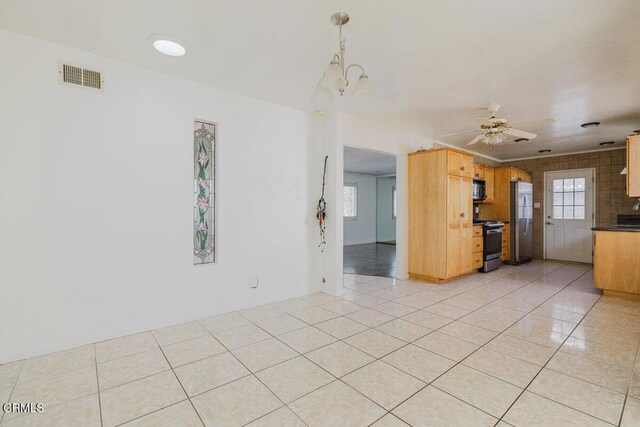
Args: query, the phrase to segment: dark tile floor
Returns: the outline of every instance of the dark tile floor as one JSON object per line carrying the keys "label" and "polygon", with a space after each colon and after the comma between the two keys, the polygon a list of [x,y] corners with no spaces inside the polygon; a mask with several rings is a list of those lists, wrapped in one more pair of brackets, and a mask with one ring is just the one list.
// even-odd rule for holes
{"label": "dark tile floor", "polygon": [[343,269],[344,273],[386,277],[395,277],[396,269],[396,246],[391,244],[370,243],[370,244],[349,245],[344,247]]}

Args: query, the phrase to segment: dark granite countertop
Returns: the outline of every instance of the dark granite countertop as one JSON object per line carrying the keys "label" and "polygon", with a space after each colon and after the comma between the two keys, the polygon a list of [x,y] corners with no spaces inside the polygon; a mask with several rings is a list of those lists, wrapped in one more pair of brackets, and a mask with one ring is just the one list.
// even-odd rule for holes
{"label": "dark granite countertop", "polygon": [[640,226],[638,225],[620,225],[612,224],[614,225],[604,226],[600,226],[592,228],[593,231],[605,231],[626,232],[640,232]]}

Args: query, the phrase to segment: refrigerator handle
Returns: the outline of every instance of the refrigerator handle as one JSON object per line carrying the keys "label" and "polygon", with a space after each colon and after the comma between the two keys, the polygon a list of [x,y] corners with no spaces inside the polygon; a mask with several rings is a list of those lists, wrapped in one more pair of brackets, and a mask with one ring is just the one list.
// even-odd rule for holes
{"label": "refrigerator handle", "polygon": [[527,235],[528,223],[527,213],[526,207],[527,209],[527,197],[525,193],[524,198],[523,208],[524,230],[524,235]]}

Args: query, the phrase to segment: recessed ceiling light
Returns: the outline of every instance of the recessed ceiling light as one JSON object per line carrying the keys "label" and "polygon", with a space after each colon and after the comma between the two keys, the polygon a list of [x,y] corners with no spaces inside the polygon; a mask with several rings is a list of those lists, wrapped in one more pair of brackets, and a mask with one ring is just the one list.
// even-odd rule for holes
{"label": "recessed ceiling light", "polygon": [[604,146],[608,145],[612,145],[615,144],[615,141],[605,141],[607,142],[603,142],[599,143],[599,145]]}
{"label": "recessed ceiling light", "polygon": [[517,138],[519,139],[515,139],[514,142],[525,142],[530,140],[527,138]]}
{"label": "recessed ceiling light", "polygon": [[538,151],[540,153],[548,153],[552,151],[549,149],[543,149]]}
{"label": "recessed ceiling light", "polygon": [[584,123],[580,125],[583,129],[584,128],[596,127],[600,125],[600,122],[596,122],[598,121],[594,122],[590,122]]}
{"label": "recessed ceiling light", "polygon": [[163,34],[154,34],[148,37],[148,39],[152,44],[155,49],[159,52],[166,55],[171,56],[177,57],[185,55],[188,46],[186,42],[171,36]]}

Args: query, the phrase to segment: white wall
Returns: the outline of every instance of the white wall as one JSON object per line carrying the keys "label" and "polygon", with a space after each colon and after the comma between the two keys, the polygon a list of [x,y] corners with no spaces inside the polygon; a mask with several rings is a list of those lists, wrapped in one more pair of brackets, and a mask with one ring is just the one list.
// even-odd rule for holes
{"label": "white wall", "polygon": [[[373,150],[396,156],[397,217],[396,254],[397,267],[396,278],[408,278],[407,235],[408,230],[407,217],[407,191],[408,165],[407,154],[421,148],[428,149],[433,147],[432,140],[349,115],[338,113],[336,119],[336,138],[330,150],[338,160],[338,170],[342,169],[342,152],[344,146]],[[342,288],[342,275],[333,274],[328,277],[327,291],[339,294]],[[338,262],[338,271],[342,272],[342,243],[341,236],[337,236],[334,244]],[[337,230],[342,230],[342,216],[330,211],[334,219],[329,221],[328,226],[335,226]],[[342,191],[343,175],[337,171],[333,171],[338,187]],[[336,193],[336,209],[342,209],[342,194]]]}
{"label": "white wall", "polygon": [[357,219],[344,219],[344,245],[374,243],[376,240],[376,199],[377,195],[376,182],[376,177],[371,175],[352,173],[344,173],[344,183],[356,183],[358,188],[357,192],[358,212]]}
{"label": "white wall", "polygon": [[387,242],[396,240],[396,218],[393,217],[393,190],[396,185],[396,177],[377,177],[376,218],[376,229],[377,241]]}
{"label": "white wall", "polygon": [[[0,69],[0,256],[0,362],[180,322],[319,290],[315,213],[317,173],[320,161],[310,149],[310,118],[300,112],[5,31],[0,31],[0,57],[5,58]],[[192,130],[194,117],[219,122],[218,161],[218,263],[192,266]],[[101,70],[106,81],[103,93],[58,85],[57,68],[59,59]],[[254,274],[260,277],[259,289],[249,290],[246,279]]]}

